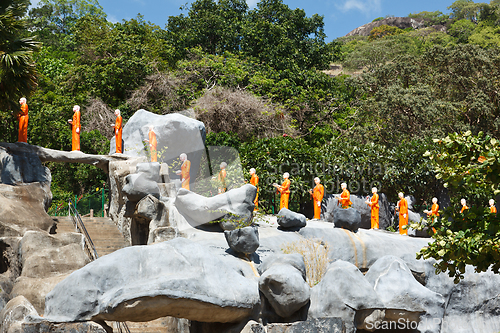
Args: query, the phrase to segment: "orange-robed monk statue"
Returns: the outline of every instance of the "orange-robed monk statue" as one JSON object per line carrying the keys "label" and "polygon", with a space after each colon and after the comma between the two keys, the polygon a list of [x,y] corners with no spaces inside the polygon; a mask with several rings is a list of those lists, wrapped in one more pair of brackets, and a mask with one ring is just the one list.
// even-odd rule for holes
{"label": "orange-robed monk statue", "polygon": [[148,139],[143,140],[144,142],[148,142],[149,143],[150,155],[150,161],[153,162],[157,162],[157,141],[156,134],[154,131],[154,126],[150,125],[152,126],[149,126]]}
{"label": "orange-robed monk statue", "polygon": [[220,165],[220,171],[219,171],[217,179],[218,179],[220,185],[218,189],[218,193],[221,194],[221,193],[225,193],[227,189],[226,183],[227,171],[226,173],[227,164],[226,162],[222,162]]}
{"label": "orange-robed monk statue", "polygon": [[17,116],[19,123],[18,138],[18,142],[23,142],[27,143],[28,117],[28,108],[27,101],[25,97],[23,97],[19,100],[21,111],[21,112],[17,114]]}
{"label": "orange-robed monk statue", "polygon": [[314,210],[314,219],[318,219],[318,221],[321,217],[321,203],[324,196],[324,187],[321,183],[320,185],[320,181],[319,177],[314,177],[314,181],[316,185],[313,190],[309,191],[313,200]]}
{"label": "orange-robed monk statue", "polygon": [[257,211],[258,209],[258,196],[259,188],[258,186],[259,178],[256,174],[256,172],[255,168],[251,168],[249,171],[250,175],[251,175],[250,184],[251,184],[257,188],[257,191],[256,196],[254,200],[254,211]]}
{"label": "orange-robed monk statue", "polygon": [[345,182],[341,184],[341,187],[343,191],[338,199],[340,201],[338,201],[342,208],[345,209],[349,208],[352,204],[351,200],[350,199],[350,193],[347,189],[347,182],[346,184]]}
{"label": "orange-robed monk statue", "polygon": [[398,195],[400,199],[397,204],[397,211],[399,211],[399,233],[402,235],[407,235],[408,233],[407,229],[405,229],[402,227],[408,225],[408,221],[409,217],[408,212],[408,203],[406,199],[405,200],[404,195],[401,191]]}
{"label": "orange-robed monk statue", "polygon": [[368,196],[365,202],[370,208],[371,206],[371,229],[379,229],[379,196],[377,193],[377,188],[373,186],[372,191],[373,197],[372,195],[371,200]]}
{"label": "orange-robed monk statue", "polygon": [[116,119],[115,124],[110,125],[113,126],[114,130],[116,147],[116,153],[123,153],[122,140],[122,118],[120,114],[120,110],[116,109],[114,113],[116,117]]}
{"label": "orange-robed monk statue", "polygon": [[80,121],[81,117],[80,108],[77,104],[73,108],[74,113],[72,119],[68,120],[68,121],[72,126],[72,151],[80,151],[80,141],[81,125]]}
{"label": "orange-robed monk statue", "polygon": [[492,213],[496,214],[497,212],[497,210],[495,206],[495,203],[494,199],[490,199],[489,202],[490,209],[490,213]]}
{"label": "orange-robed monk statue", "polygon": [[176,174],[181,176],[180,177],[182,185],[182,188],[189,190],[190,190],[190,170],[191,162],[187,159],[187,155],[185,153],[181,153],[179,158],[182,161],[181,170],[176,171]]}
{"label": "orange-robed monk statue", "polygon": [[273,186],[276,187],[278,192],[281,193],[280,204],[280,211],[283,207],[288,209],[288,203],[290,192],[290,186],[289,173],[285,172],[283,175],[284,180],[281,186],[275,183],[274,182]]}

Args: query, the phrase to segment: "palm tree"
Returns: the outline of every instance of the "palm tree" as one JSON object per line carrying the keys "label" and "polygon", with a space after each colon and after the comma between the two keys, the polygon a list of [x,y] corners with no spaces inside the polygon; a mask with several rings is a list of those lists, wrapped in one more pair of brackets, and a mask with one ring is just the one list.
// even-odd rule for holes
{"label": "palm tree", "polygon": [[36,67],[32,57],[33,53],[38,47],[39,43],[35,41],[33,37],[22,37],[27,31],[25,22],[22,18],[26,12],[28,4],[26,0],[3,0],[0,4],[0,128],[4,133],[11,132],[9,128],[13,118],[8,116],[10,114],[7,110],[18,110],[17,101],[20,97],[29,95],[37,87],[37,76]]}

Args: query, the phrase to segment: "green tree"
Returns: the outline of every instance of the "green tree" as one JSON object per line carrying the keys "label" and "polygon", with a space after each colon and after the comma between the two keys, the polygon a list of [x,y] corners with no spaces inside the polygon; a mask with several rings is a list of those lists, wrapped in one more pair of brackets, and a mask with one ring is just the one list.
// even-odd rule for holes
{"label": "green tree", "polygon": [[0,3],[0,134],[0,140],[10,141],[14,138],[10,136],[14,127],[13,120],[8,111],[11,110],[18,110],[18,101],[20,97],[29,96],[37,86],[37,73],[36,68],[33,62],[33,52],[38,48],[38,44],[32,36],[24,37],[26,26],[25,21],[21,19],[25,15],[27,8],[27,1],[11,0]]}
{"label": "green tree", "polygon": [[294,70],[301,69],[325,69],[339,56],[340,44],[336,42],[325,43],[325,38],[323,17],[316,14],[309,18],[303,9],[292,10],[280,0],[263,0],[257,3],[256,8],[250,11],[245,23],[241,49],[243,54],[254,59],[259,63],[266,64],[278,70],[290,69]]}
{"label": "green tree", "polygon": [[196,47],[200,47],[204,52],[212,54],[222,54],[224,51],[235,52],[239,51],[242,35],[242,27],[248,7],[244,0],[223,0],[219,1],[211,0],[197,0],[191,4],[187,15],[171,16],[168,19],[166,37],[179,53],[179,57],[184,57],[188,49]]}
{"label": "green tree", "polygon": [[409,14],[408,17],[413,18],[421,19],[425,20],[425,24],[428,28],[428,26],[439,25],[444,25],[448,23],[449,18],[450,14],[444,14],[440,11],[428,12],[430,11],[421,11],[423,12],[413,13]]}
{"label": "green tree", "polygon": [[487,5],[486,3],[476,3],[472,0],[457,0],[450,5],[447,9],[449,9],[452,11],[451,18],[458,20],[467,19],[474,23],[478,23],[481,13]]}
{"label": "green tree", "polygon": [[370,41],[382,38],[389,36],[397,35],[398,34],[403,33],[403,30],[397,27],[393,26],[386,25],[382,25],[372,29],[370,32],[368,39]]}
{"label": "green tree", "polygon": [[465,19],[461,19],[453,23],[448,30],[448,33],[452,36],[456,38],[459,43],[468,43],[468,41],[469,37],[473,34],[475,29],[476,29],[476,24],[475,24],[469,20]]}
{"label": "green tree", "polygon": [[476,46],[467,44],[450,47],[432,47],[419,56],[402,56],[389,63],[359,77],[354,78],[348,82],[357,87],[359,106],[356,115],[357,125],[351,134],[366,140],[373,140],[377,142],[396,143],[414,138],[427,137],[439,137],[451,132],[464,132],[470,129],[474,134],[483,131],[495,136],[499,135],[500,123],[498,117],[500,110],[497,95],[500,74],[498,64],[500,60],[497,53],[492,50],[484,50]]}
{"label": "green tree", "polygon": [[466,265],[471,265],[475,267],[476,272],[483,272],[489,269],[496,273],[500,273],[500,218],[495,214],[491,214],[486,207],[489,199],[500,193],[500,142],[496,139],[483,133],[473,136],[470,131],[463,134],[452,134],[442,139],[434,140],[436,147],[425,154],[431,160],[436,171],[436,177],[443,180],[451,192],[453,200],[456,204],[461,197],[466,198],[470,208],[463,213],[459,213],[460,209],[457,204],[447,209],[441,217],[430,223],[428,227],[433,227],[436,231],[433,235],[434,241],[420,251],[416,257],[433,258],[438,261],[435,265],[437,272],[447,272],[450,277],[454,277],[456,283],[463,278]]}

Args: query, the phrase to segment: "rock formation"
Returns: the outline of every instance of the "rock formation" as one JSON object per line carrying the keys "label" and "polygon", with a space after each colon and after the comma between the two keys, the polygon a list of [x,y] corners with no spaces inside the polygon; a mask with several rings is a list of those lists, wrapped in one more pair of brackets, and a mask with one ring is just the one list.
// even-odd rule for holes
{"label": "rock formation", "polygon": [[60,283],[47,295],[45,306],[45,318],[58,322],[67,322],[91,320],[130,321],[147,321],[166,316],[172,316],[205,322],[235,322],[248,317],[259,302],[258,288],[252,269],[248,265],[233,257],[223,257],[215,255],[202,246],[182,238],[153,245],[128,247],[100,258],[75,272]]}
{"label": "rock formation", "polygon": [[239,188],[211,197],[205,197],[184,189],[179,190],[175,201],[175,205],[178,210],[192,226],[198,226],[219,219],[223,219],[223,229],[229,230],[248,225],[252,222],[254,205],[253,201],[255,198],[257,190],[255,186],[248,184]]}
{"label": "rock formation", "polygon": [[390,17],[384,19],[366,24],[353,30],[346,35],[346,37],[353,36],[369,36],[371,30],[382,25],[386,25],[393,26],[397,27],[401,29],[411,28],[416,29],[425,28],[424,19],[417,19],[406,17]]}
{"label": "rock formation", "polygon": [[298,229],[306,226],[306,217],[302,214],[294,212],[286,208],[282,208],[278,213],[278,224],[284,229]]}

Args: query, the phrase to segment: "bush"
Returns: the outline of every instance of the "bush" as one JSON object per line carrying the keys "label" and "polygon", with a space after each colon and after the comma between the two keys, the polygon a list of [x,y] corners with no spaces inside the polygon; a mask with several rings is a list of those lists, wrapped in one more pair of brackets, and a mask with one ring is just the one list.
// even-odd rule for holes
{"label": "bush", "polygon": [[303,256],[306,268],[307,281],[310,287],[313,287],[321,281],[327,270],[329,262],[328,255],[328,244],[321,239],[305,238],[295,242],[286,243],[282,248],[283,253],[288,254],[297,253]]}

